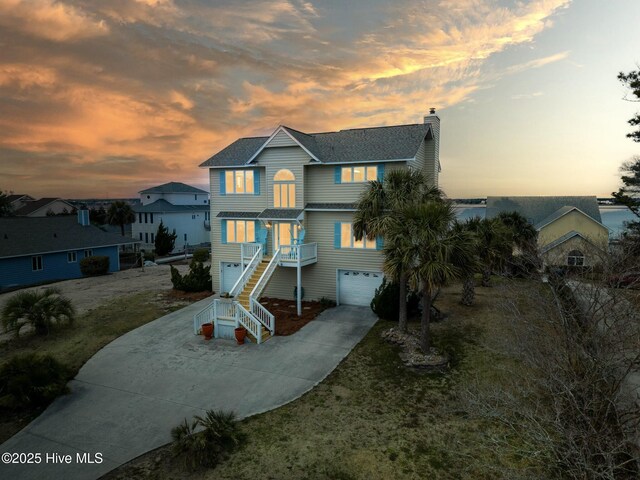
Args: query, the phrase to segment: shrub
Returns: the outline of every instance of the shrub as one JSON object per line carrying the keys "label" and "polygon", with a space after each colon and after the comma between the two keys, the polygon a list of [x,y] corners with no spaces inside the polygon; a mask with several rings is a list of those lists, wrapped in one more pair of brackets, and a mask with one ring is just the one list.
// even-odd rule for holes
{"label": "shrub", "polygon": [[175,242],[177,235],[174,230],[171,234],[168,232],[168,228],[164,226],[163,222],[161,221],[158,227],[155,238],[155,250],[158,256],[162,256],[166,255],[172,251],[175,246]]}
{"label": "shrub", "polygon": [[5,402],[14,407],[26,406],[35,407],[45,406],[58,396],[68,392],[66,384],[71,374],[68,368],[49,355],[41,356],[31,353],[15,356],[0,368],[0,397]]}
{"label": "shrub", "polygon": [[109,257],[105,256],[92,256],[84,258],[80,261],[80,269],[83,275],[88,276],[104,275],[104,274],[108,273],[110,264]]}
{"label": "shrub", "polygon": [[13,330],[18,335],[22,327],[27,323],[31,324],[37,334],[46,334],[54,324],[65,322],[71,324],[75,317],[75,309],[70,300],[60,294],[59,290],[52,288],[41,290],[22,291],[9,298],[2,308],[1,314],[3,327],[6,331]]}
{"label": "shrub", "polygon": [[151,251],[143,251],[143,257],[145,261],[155,261],[156,257],[155,249]]}
{"label": "shrub", "polygon": [[[242,440],[243,436],[239,429],[233,412],[207,410],[205,417],[195,416],[190,423],[186,418],[179,426],[175,427],[171,431],[174,455],[183,457],[186,466],[192,469],[197,466],[214,467],[227,452],[232,451]],[[200,427],[204,428],[200,433],[195,431]]]}
{"label": "shrub", "polygon": [[209,260],[209,250],[205,248],[199,248],[194,251],[193,256],[193,261],[203,263]]}
{"label": "shrub", "polygon": [[336,302],[333,300],[324,296],[320,298],[319,302],[322,308],[325,309],[332,308],[336,306]]}
{"label": "shrub", "polygon": [[[372,311],[380,318],[391,321],[398,321],[399,317],[399,312],[398,308],[399,302],[399,287],[398,283],[392,282],[388,282],[385,276],[381,285],[376,290],[375,295],[370,304]],[[419,297],[414,291],[408,291],[407,302],[407,314],[409,317],[415,315],[419,312]]]}
{"label": "shrub", "polygon": [[175,267],[171,266],[171,279],[174,289],[186,292],[193,292],[212,291],[212,279],[210,273],[210,266],[205,267],[202,262],[192,261],[190,265],[189,273],[183,276],[179,272]]}

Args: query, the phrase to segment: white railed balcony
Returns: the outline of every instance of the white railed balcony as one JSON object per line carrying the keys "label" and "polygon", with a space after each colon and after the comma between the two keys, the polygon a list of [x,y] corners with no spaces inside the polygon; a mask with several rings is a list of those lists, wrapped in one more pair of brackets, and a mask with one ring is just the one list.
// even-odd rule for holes
{"label": "white railed balcony", "polygon": [[281,245],[280,248],[281,253],[280,256],[280,266],[291,267],[296,267],[298,264],[302,266],[317,263],[317,243],[307,243],[309,244],[295,245]]}

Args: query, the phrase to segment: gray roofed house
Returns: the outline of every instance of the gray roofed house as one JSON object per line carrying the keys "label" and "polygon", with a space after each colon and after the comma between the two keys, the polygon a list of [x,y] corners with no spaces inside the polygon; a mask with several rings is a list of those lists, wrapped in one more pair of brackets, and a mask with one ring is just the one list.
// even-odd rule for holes
{"label": "gray roofed house", "polygon": [[86,256],[105,256],[109,258],[109,272],[119,271],[119,250],[121,246],[136,244],[136,240],[116,234],[105,232],[89,223],[88,210],[78,211],[78,216],[19,217],[10,217],[0,218],[0,290],[20,286],[81,277],[80,262]]}
{"label": "gray roofed house", "polygon": [[538,245],[543,261],[546,265],[563,266],[593,266],[600,262],[608,247],[608,230],[602,223],[596,196],[507,196],[503,197],[487,197],[486,218],[494,218],[502,212],[518,212],[528,220],[538,230]]}
{"label": "gray roofed house", "polygon": [[[211,156],[200,165],[210,170],[212,271],[213,290],[229,293],[244,310],[240,320],[258,343],[274,332],[268,309],[259,303],[260,296],[297,300],[296,311],[302,313],[302,300],[332,299],[340,304],[368,306],[383,277],[383,243],[381,238],[355,239],[353,225],[356,203],[371,181],[383,182],[390,172],[408,169],[421,172],[432,186],[437,186],[440,171],[439,152],[440,119],[433,109],[421,123],[309,133],[280,125],[268,136],[241,138]],[[201,318],[214,319],[216,336],[233,336],[232,325],[213,311]]]}
{"label": "gray roofed house", "polygon": [[156,213],[184,212],[203,211],[209,211],[209,204],[195,205],[175,205],[163,199],[160,199],[146,205],[140,204],[133,205],[133,210],[137,213],[153,212]]}
{"label": "gray roofed house", "polygon": [[15,210],[14,214],[17,216],[42,217],[53,214],[57,215],[62,214],[73,214],[74,206],[68,202],[59,198],[52,197],[50,198],[42,198],[38,200],[30,201],[25,202],[21,208]]}

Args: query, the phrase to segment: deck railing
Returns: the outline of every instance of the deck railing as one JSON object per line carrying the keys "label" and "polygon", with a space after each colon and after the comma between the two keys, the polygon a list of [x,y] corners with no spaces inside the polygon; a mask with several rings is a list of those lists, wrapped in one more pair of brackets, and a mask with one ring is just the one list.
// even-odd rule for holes
{"label": "deck railing", "polygon": [[275,253],[267,266],[265,270],[256,284],[250,294],[251,298],[259,299],[267,284],[271,276],[277,267],[281,256],[281,249],[278,249]]}
{"label": "deck railing", "polygon": [[[241,264],[244,269],[244,263],[247,259],[251,259],[259,250],[263,250],[262,244],[258,243],[241,243]],[[264,256],[264,250],[261,255]]]}
{"label": "deck railing", "polygon": [[252,334],[256,339],[256,341],[259,345],[262,341],[262,330],[263,326],[250,312],[246,310],[243,306],[236,302],[236,319],[238,323],[246,328],[248,332]]}
{"label": "deck railing", "polygon": [[194,325],[194,334],[200,334],[202,325],[206,323],[213,323],[215,319],[215,315],[214,306],[215,301],[209,305],[196,314],[195,314],[193,319]]}
{"label": "deck railing", "polygon": [[283,245],[280,247],[281,255],[281,262],[291,263],[295,263],[299,262],[303,263],[310,260],[317,260],[317,243],[308,243],[310,244],[294,245]]}

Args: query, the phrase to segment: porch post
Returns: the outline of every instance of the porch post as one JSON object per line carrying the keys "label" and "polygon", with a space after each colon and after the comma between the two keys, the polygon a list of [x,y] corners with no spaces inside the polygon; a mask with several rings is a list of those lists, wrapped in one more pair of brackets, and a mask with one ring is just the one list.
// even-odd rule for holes
{"label": "porch post", "polygon": [[302,289],[301,282],[301,267],[300,250],[300,246],[297,246],[297,303],[297,316],[301,316],[302,311],[301,302]]}
{"label": "porch post", "polygon": [[241,271],[244,271],[244,250],[242,242],[240,245],[241,253]]}

